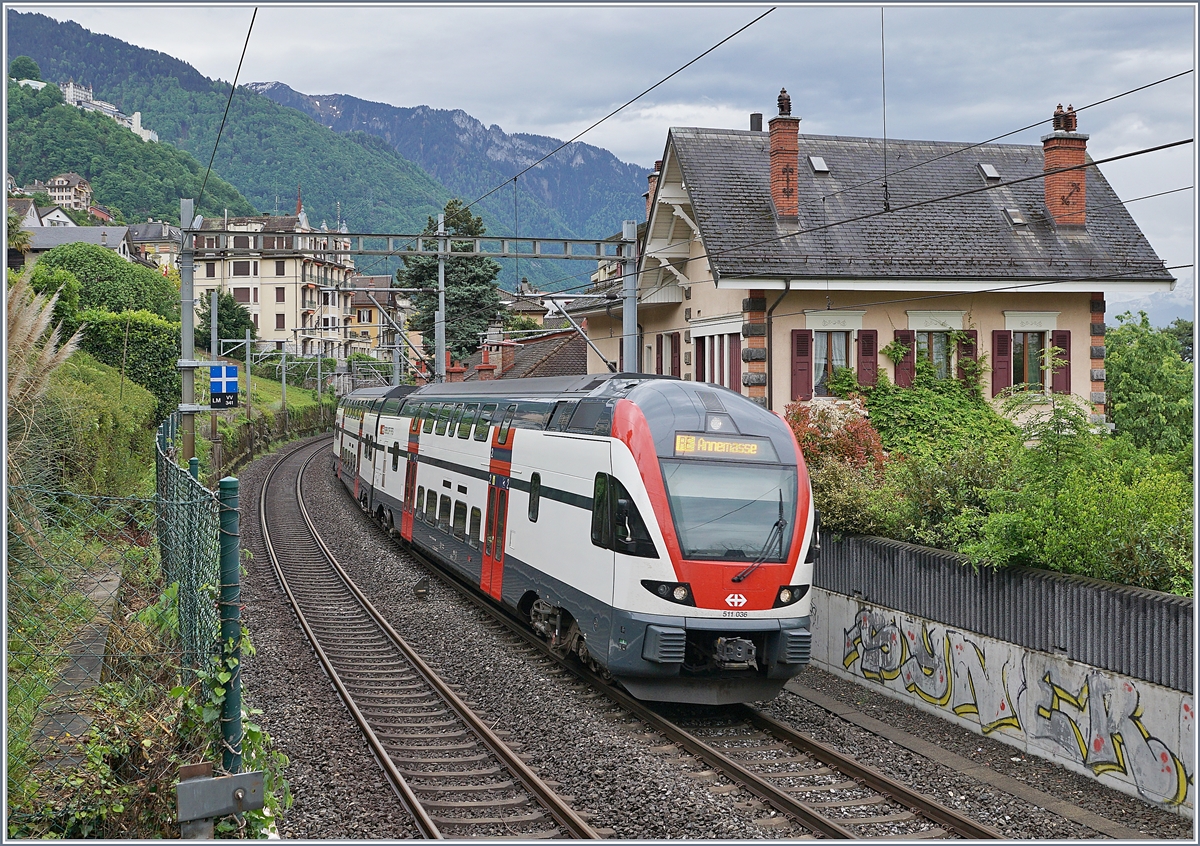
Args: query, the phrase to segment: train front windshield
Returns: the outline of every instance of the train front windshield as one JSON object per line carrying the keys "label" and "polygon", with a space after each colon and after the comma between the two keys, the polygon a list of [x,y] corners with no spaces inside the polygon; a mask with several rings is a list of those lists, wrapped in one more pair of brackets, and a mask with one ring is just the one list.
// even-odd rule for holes
{"label": "train front windshield", "polygon": [[[677,533],[684,557],[692,559],[779,562],[786,560],[794,530],[797,489],[797,469],[793,467],[770,464],[741,464],[662,459],[661,465]],[[777,526],[782,516],[782,532]]]}

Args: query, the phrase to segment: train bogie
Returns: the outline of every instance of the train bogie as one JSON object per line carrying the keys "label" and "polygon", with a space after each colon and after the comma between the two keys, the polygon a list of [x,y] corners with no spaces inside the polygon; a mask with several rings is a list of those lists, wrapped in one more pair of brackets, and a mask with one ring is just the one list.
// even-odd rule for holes
{"label": "train bogie", "polygon": [[432,385],[421,389],[377,389],[348,396],[339,412],[335,453],[341,480],[380,524],[520,615],[559,652],[570,653],[644,699],[716,703],[768,699],[808,662],[811,571],[817,522],[803,459],[786,424],[734,393],[712,386],[620,374],[614,376]]}

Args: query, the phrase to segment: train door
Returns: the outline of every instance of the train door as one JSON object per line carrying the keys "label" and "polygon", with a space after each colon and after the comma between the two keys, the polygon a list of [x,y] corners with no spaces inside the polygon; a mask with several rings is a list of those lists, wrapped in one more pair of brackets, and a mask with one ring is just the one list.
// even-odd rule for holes
{"label": "train door", "polygon": [[415,504],[415,496],[417,477],[419,442],[420,429],[422,422],[422,413],[423,406],[418,406],[412,410],[412,418],[410,423],[403,504],[400,530],[402,539],[412,542]]}
{"label": "train door", "polygon": [[492,439],[486,512],[484,526],[484,538],[480,588],[498,601],[501,597],[503,577],[505,540],[507,529],[509,489],[513,438],[515,433],[511,426],[516,409],[516,405],[510,405],[498,427],[494,430]]}

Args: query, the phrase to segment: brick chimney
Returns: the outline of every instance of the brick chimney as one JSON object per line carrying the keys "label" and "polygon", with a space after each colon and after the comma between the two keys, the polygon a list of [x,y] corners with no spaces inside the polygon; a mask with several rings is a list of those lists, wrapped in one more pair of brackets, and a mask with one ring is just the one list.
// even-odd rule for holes
{"label": "brick chimney", "polygon": [[467,368],[460,363],[446,368],[446,382],[463,382],[465,373]]}
{"label": "brick chimney", "polygon": [[512,342],[504,342],[501,348],[501,359],[500,374],[502,375],[512,369],[515,363],[515,352],[518,345]]}
{"label": "brick chimney", "polygon": [[646,219],[649,220],[654,200],[656,190],[663,164],[661,160],[656,160],[654,167],[654,172],[647,175],[648,185],[648,190],[644,196],[646,197]]}
{"label": "brick chimney", "polygon": [[498,366],[489,363],[489,349],[485,346],[482,351],[482,362],[474,367],[477,372],[477,379],[481,381],[495,380],[495,371]]}
{"label": "brick chimney", "polygon": [[796,185],[798,162],[798,132],[800,117],[791,117],[791,100],[785,89],[781,89],[778,99],[779,115],[769,120],[770,180],[771,194],[777,217],[794,219],[798,217],[798,194]]}
{"label": "brick chimney", "polygon": [[1044,153],[1044,195],[1046,207],[1056,225],[1082,227],[1086,225],[1086,168],[1058,173],[1049,173],[1058,169],[1083,165],[1086,160],[1086,142],[1090,136],[1076,132],[1078,116],[1069,104],[1065,112],[1059,103],[1053,117],[1053,132],[1042,137]]}

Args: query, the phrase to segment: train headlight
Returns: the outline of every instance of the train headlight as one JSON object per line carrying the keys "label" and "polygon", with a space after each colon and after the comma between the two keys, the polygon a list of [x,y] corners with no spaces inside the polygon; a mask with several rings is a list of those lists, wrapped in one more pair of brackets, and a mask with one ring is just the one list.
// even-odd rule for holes
{"label": "train headlight", "polygon": [[797,602],[807,594],[809,587],[808,585],[787,585],[780,588],[773,606],[775,608],[785,607]]}
{"label": "train headlight", "polygon": [[651,581],[653,580],[642,580],[641,584],[648,590],[664,600],[684,605],[695,606],[690,585],[686,583]]}

